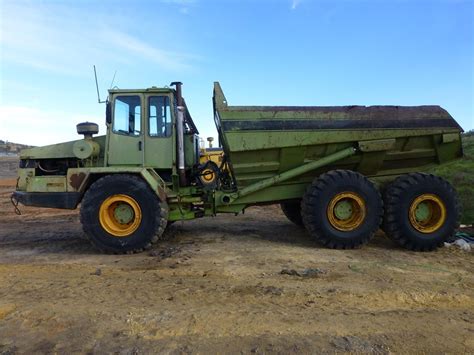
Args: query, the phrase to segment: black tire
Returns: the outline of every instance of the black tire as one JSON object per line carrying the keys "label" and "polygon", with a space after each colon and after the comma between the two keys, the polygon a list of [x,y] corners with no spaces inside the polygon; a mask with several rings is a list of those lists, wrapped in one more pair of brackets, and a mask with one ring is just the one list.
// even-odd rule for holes
{"label": "black tire", "polygon": [[[435,175],[422,173],[413,173],[401,176],[388,186],[384,194],[385,210],[383,229],[385,233],[403,247],[416,251],[431,251],[440,246],[455,233],[458,226],[461,214],[461,210],[455,189],[445,180]],[[434,205],[430,209],[429,215],[435,217],[428,219],[426,226],[417,220],[413,220],[414,216],[411,211],[417,200],[423,200],[423,196],[435,196],[435,203],[431,202],[427,205]],[[445,208],[445,218],[442,217],[442,204]],[[442,202],[441,206],[436,202],[436,198]]]}
{"label": "black tire", "polygon": [[[347,170],[334,170],[317,177],[308,188],[303,198],[301,212],[303,222],[310,235],[326,247],[337,249],[352,249],[367,243],[373,236],[378,229],[382,221],[383,211],[383,202],[380,194],[372,182],[359,173]],[[338,219],[335,212],[339,202],[351,207],[345,211],[351,216],[348,220]],[[343,198],[347,195],[355,198]],[[355,224],[346,226],[346,222]],[[359,200],[360,204],[352,205]],[[350,212],[354,209],[354,213]]]}
{"label": "black tire", "polygon": [[303,226],[303,223],[301,213],[301,203],[300,199],[295,201],[290,201],[282,202],[280,205],[283,212],[288,219],[289,220],[295,224],[299,226]]}
{"label": "black tire", "polygon": [[209,160],[205,163],[199,166],[198,182],[199,182],[201,186],[208,190],[213,190],[217,188],[219,180],[218,178],[219,174],[219,168],[215,162]]}
{"label": "black tire", "polygon": [[[138,252],[150,248],[152,244],[157,242],[165,230],[167,222],[168,210],[166,203],[161,203],[156,195],[150,188],[147,183],[137,176],[131,175],[117,174],[103,177],[94,182],[89,188],[85,194],[81,204],[80,217],[84,232],[92,243],[103,252],[118,253],[129,253]],[[123,236],[117,236],[108,232],[104,226],[103,217],[99,217],[102,205],[106,205],[109,198],[119,198],[123,196],[128,199],[133,199],[135,205],[139,207],[141,218],[136,220],[135,229]],[[136,215],[134,213],[131,218],[135,219]],[[116,219],[114,223],[119,223]]]}

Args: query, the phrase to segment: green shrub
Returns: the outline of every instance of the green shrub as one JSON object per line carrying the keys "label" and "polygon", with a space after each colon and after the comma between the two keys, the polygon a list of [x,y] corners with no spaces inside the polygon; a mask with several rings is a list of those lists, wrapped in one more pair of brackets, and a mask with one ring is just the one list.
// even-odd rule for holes
{"label": "green shrub", "polygon": [[462,203],[463,211],[461,223],[466,224],[474,224],[474,131],[470,131],[462,135],[464,155],[465,155],[463,159],[434,168],[430,172],[446,179],[454,186]]}

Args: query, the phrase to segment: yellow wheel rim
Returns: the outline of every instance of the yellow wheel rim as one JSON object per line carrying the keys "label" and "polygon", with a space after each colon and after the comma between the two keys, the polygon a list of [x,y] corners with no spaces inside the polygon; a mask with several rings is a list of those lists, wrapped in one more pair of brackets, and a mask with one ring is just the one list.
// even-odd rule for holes
{"label": "yellow wheel rim", "polygon": [[412,226],[421,233],[433,233],[442,227],[446,220],[446,207],[442,200],[436,194],[423,194],[414,199],[410,206],[409,213],[409,219]]}
{"label": "yellow wheel rim", "polygon": [[130,235],[137,230],[141,222],[142,218],[141,208],[135,199],[127,195],[117,194],[118,195],[113,195],[104,200],[99,209],[99,220],[102,228],[114,237],[125,237]]}
{"label": "yellow wheel rim", "polygon": [[215,179],[215,174],[213,170],[210,169],[206,169],[202,171],[201,176],[202,179],[204,183],[210,183],[214,181]]}
{"label": "yellow wheel rim", "polygon": [[352,231],[361,226],[365,219],[366,215],[366,205],[364,199],[356,193],[352,192],[341,192],[334,196],[328,204],[327,213],[327,217],[332,227],[341,231]]}

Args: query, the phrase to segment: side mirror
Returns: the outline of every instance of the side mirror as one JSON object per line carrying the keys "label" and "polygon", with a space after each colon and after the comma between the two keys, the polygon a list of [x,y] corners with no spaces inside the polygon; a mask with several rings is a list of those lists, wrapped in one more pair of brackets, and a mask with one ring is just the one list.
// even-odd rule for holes
{"label": "side mirror", "polygon": [[107,102],[106,105],[106,122],[107,124],[111,124],[112,122],[111,104],[110,102]]}

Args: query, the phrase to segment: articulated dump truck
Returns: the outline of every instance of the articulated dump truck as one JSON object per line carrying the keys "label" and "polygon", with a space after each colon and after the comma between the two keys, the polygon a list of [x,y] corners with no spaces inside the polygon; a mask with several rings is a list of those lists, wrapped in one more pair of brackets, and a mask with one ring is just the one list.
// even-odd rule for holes
{"label": "articulated dump truck", "polygon": [[94,245],[104,252],[120,253],[142,251],[158,241],[171,223],[224,213],[239,214],[249,206],[278,203],[289,220],[299,227],[304,227],[310,236],[329,248],[345,249],[358,247],[368,242],[379,228],[402,246],[412,250],[426,251],[435,249],[454,233],[459,224],[460,208],[454,188],[442,178],[422,172],[435,165],[449,162],[462,157],[461,128],[448,112],[438,106],[403,107],[397,106],[287,107],[261,106],[229,106],[218,82],[214,84],[214,118],[222,150],[203,150],[199,143],[198,132],[181,93],[181,83],[175,82],[170,87],[136,90],[110,89],[106,107],[106,136],[96,136],[99,126],[88,122],[77,124],[77,130],[85,139],[24,150],[21,154],[16,191],[11,195],[14,205],[75,209],[80,205],[80,218],[85,233]]}

